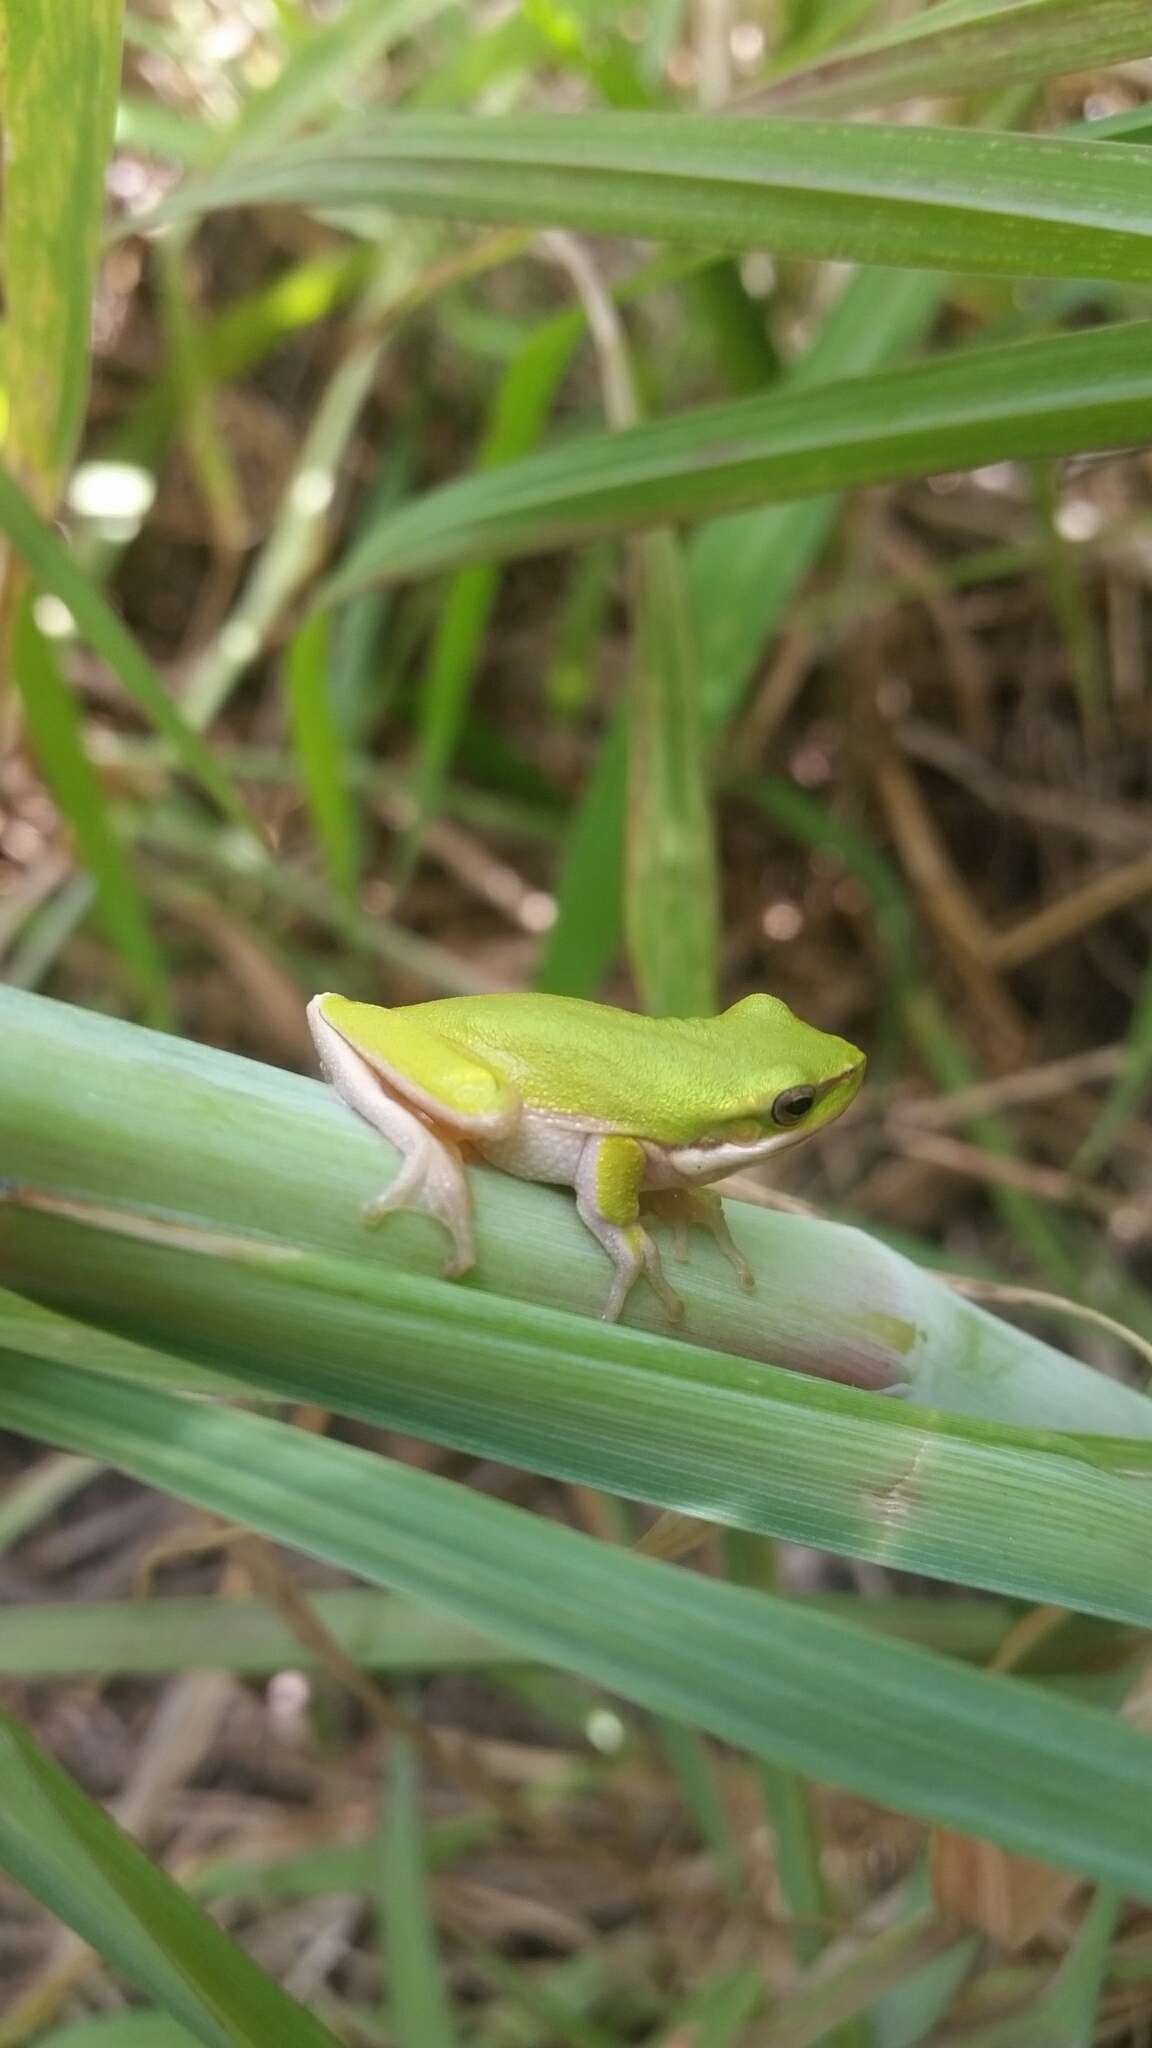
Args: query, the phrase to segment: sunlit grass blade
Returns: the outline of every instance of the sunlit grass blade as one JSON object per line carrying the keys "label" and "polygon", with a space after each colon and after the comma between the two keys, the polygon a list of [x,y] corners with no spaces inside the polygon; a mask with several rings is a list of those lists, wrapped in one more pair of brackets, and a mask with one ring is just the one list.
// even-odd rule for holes
{"label": "sunlit grass blade", "polygon": [[82,637],[104,658],[152,725],[169,742],[177,762],[229,816],[258,836],[260,831],[211,750],[181,715],[141,647],[51,528],[42,521],[13,477],[0,469],[0,528],[23,559],[34,582],[64,603]]}
{"label": "sunlit grass blade", "polygon": [[52,512],[57,489],[79,437],[88,388],[91,300],[97,262],[106,159],[112,143],[120,63],[122,0],[89,0],[83,5],[60,5],[58,0],[22,0],[5,10],[3,65],[0,93],[4,133],[4,204],[0,235],[4,291],[4,362],[6,430],[0,439],[5,462],[43,513]]}
{"label": "sunlit grass blade", "polygon": [[0,1865],[160,2004],[206,2048],[266,2048],[271,2039],[291,2048],[337,2048],[335,2037],[267,1977],[7,1715],[0,1715],[0,1760],[3,1766],[4,1797],[0,1805]]}
{"label": "sunlit grass blade", "polygon": [[1152,53],[1152,29],[1145,0],[993,0],[946,0],[801,68],[778,77],[744,103],[767,111],[823,114],[866,108],[923,95],[965,93],[1082,70],[1093,71]]}
{"label": "sunlit grass blade", "polygon": [[382,1862],[378,1891],[386,1955],[387,1984],[386,2017],[397,2041],[419,2043],[421,2048],[454,2048],[459,2036],[453,2021],[450,1996],[442,1973],[426,1887],[423,1830],[419,1804],[420,1782],[418,1761],[410,1744],[399,1738],[393,1742],[387,1786],[387,1805],[378,1848]]}
{"label": "sunlit grass blade", "polygon": [[903,368],[694,410],[614,434],[588,435],[493,472],[463,479],[420,498],[377,530],[372,542],[346,560],[328,587],[328,599],[371,582],[426,574],[462,561],[529,553],[675,520],[705,519],[756,502],[784,500],[1004,460],[1119,448],[1144,441],[1152,413],[1152,323],[1134,322],[1115,327],[963,351]]}
{"label": "sunlit grass blade", "polygon": [[286,697],[293,745],[315,830],[332,886],[355,907],[360,866],[362,831],[344,738],[335,715],[330,679],[329,624],[326,614],[314,614],[295,633],[288,649],[286,663]]}
{"label": "sunlit grass blade", "polygon": [[629,751],[625,921],[630,959],[646,1010],[659,1015],[712,1015],[718,1007],[719,904],[716,852],[700,717],[700,675],[693,642],[680,537],[660,528],[640,538],[633,551],[634,631],[628,717]]}
{"label": "sunlit grass blade", "polygon": [[55,650],[37,625],[31,606],[25,602],[18,617],[13,644],[13,666],[33,750],[46,781],[70,827],[80,859],[95,883],[97,910],[110,939],[120,955],[150,1021],[161,1027],[171,1024],[173,1017],[165,959],[153,933],[149,912],[116,829],[101,782],[85,750],[83,728],[74,697],[58,665]]}
{"label": "sunlit grass blade", "polygon": [[[417,706],[417,754],[410,787],[415,816],[397,851],[396,878],[401,884],[409,878],[420,850],[425,825],[441,804],[444,785],[466,719],[470,694],[487,627],[499,587],[499,572],[489,564],[461,568],[450,584],[440,606]],[[508,367],[499,387],[476,463],[481,470],[522,457],[539,439],[582,332],[582,324],[577,317],[561,316],[532,332]],[[362,544],[371,547],[372,535],[367,531]]]}
{"label": "sunlit grass blade", "polygon": [[1152,1895],[1152,1854],[1144,1815],[1152,1795],[1152,1749],[1142,1735],[1107,1714],[1064,1701],[1018,1680],[976,1672],[751,1592],[605,1545],[424,1472],[248,1413],[161,1392],[164,1363],[156,1357],[153,1386],[131,1384],[8,1349],[0,1382],[2,1425],[113,1462],[139,1478],[270,1537],[491,1628],[517,1649],[576,1672],[656,1712],[690,1722],[726,1741],[920,1817],[958,1827],[1146,1897]]}
{"label": "sunlit grass blade", "polygon": [[429,216],[667,239],[733,249],[767,246],[779,254],[996,274],[1152,281],[1152,163],[1120,144],[962,129],[840,124],[784,116],[735,121],[709,116],[617,112],[579,115],[393,116],[187,185],[163,204],[158,221],[188,218],[223,206],[289,203],[321,208],[388,207]]}

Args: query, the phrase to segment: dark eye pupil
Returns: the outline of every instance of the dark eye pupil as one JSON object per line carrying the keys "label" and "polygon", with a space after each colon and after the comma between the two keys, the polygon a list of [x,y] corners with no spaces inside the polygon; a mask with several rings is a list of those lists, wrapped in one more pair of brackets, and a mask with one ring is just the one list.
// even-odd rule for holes
{"label": "dark eye pupil", "polygon": [[810,1087],[798,1087],[784,1092],[775,1101],[772,1108],[773,1121],[781,1125],[792,1125],[802,1120],[812,1108],[815,1098],[815,1090]]}

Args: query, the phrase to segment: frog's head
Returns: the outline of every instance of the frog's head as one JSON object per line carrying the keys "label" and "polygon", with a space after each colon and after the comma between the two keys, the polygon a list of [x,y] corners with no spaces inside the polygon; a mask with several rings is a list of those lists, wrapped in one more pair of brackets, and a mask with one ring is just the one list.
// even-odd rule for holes
{"label": "frog's head", "polygon": [[755,993],[733,1006],[717,1022],[723,1033],[726,1054],[725,1069],[732,1081],[731,1114],[711,1123],[690,1145],[676,1150],[675,1167],[687,1179],[712,1179],[796,1145],[840,1115],[859,1091],[867,1065],[864,1053],[847,1041],[819,1030],[800,1019],[779,998]]}
{"label": "frog's head", "polygon": [[867,1063],[864,1054],[850,1042],[815,1028],[796,1016],[781,999],[765,994],[752,994],[730,1008],[721,1020],[747,1084],[741,1107],[764,1140],[779,1137],[795,1142],[838,1117],[853,1099],[863,1082]]}

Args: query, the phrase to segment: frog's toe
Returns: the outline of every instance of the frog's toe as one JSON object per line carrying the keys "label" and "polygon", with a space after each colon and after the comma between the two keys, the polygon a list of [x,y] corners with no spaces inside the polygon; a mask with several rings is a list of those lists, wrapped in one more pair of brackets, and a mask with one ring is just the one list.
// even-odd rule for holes
{"label": "frog's toe", "polygon": [[442,1146],[421,1155],[410,1156],[389,1189],[363,1206],[362,1214],[365,1224],[374,1227],[396,1212],[410,1211],[426,1215],[443,1226],[451,1239],[452,1249],[444,1271],[453,1278],[467,1271],[476,1261],[472,1231],[470,1199],[463,1169],[457,1157]]}

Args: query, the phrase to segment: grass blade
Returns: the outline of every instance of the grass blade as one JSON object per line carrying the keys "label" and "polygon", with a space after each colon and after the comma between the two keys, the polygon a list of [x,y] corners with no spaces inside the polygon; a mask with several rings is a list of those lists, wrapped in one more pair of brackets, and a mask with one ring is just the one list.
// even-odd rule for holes
{"label": "grass blade", "polygon": [[171,1024],[173,1017],[165,959],[152,931],[148,910],[114,825],[101,782],[85,750],[83,730],[75,699],[59,667],[54,649],[36,624],[31,606],[25,602],[18,617],[13,646],[13,666],[29,734],[41,770],[70,826],[80,858],[96,886],[96,907],[107,932],[141,996],[149,1022],[162,1028]]}
{"label": "grass blade", "polygon": [[0,1418],[6,1426],[106,1460],[229,1519],[494,1630],[518,1650],[575,1671],[652,1711],[696,1724],[723,1740],[917,1815],[972,1832],[1143,1896],[1152,1896],[1152,1851],[1144,1818],[1152,1792],[1152,1749],[1141,1733],[1097,1710],[1075,1705],[1014,1679],[978,1672],[794,1608],[790,1602],[699,1577],[582,1536],[437,1477],[260,1417],[161,1392],[164,1360],[153,1357],[154,1385],[132,1385],[9,1350],[0,1382]]}
{"label": "grass blade", "polygon": [[328,600],[375,580],[426,574],[468,559],[521,555],[674,520],[704,519],[754,503],[803,497],[990,462],[1123,447],[1144,441],[1152,414],[1152,322],[1131,324],[960,352],[900,369],[698,409],[613,434],[589,435],[492,472],[447,485],[416,501],[378,529],[371,544],[356,550],[328,587]]}
{"label": "grass blade", "polygon": [[385,1938],[388,1979],[387,2015],[395,2040],[427,2048],[453,2048],[458,2038],[452,2017],[451,2003],[439,1962],[426,1885],[426,1856],[419,1802],[419,1766],[411,1745],[399,1738],[393,1743],[389,1773],[387,1811],[380,1845],[382,1857],[379,1892]]}
{"label": "grass blade", "polygon": [[122,0],[94,0],[62,5],[60,0],[22,0],[5,10],[5,48],[0,96],[4,130],[4,204],[0,241],[5,299],[4,365],[8,414],[3,457],[39,509],[49,514],[80,433],[89,379],[90,307],[98,253],[106,160],[112,143],[120,65]]}
{"label": "grass blade", "polygon": [[1082,70],[1093,71],[1152,52],[1152,29],[1145,0],[991,0],[946,0],[774,81],[742,103],[760,110],[807,114],[851,111],[936,93],[955,95]]}
{"label": "grass blade", "polygon": [[582,115],[391,116],[185,186],[153,217],[159,224],[238,204],[296,204],[325,209],[384,207],[437,217],[668,239],[737,250],[766,245],[781,255],[1006,275],[1152,281],[1152,163],[1122,144],[964,129],[840,124],[777,116],[738,122],[716,116],[614,112]]}
{"label": "grass blade", "polygon": [[293,746],[315,831],[333,888],[355,909],[358,905],[357,887],[361,860],[361,823],[356,804],[350,762],[334,706],[329,653],[329,621],[325,614],[314,614],[294,633],[286,658],[286,699]]}
{"label": "grass blade", "polygon": [[259,830],[210,748],[183,718],[142,649],[54,532],[39,517],[27,496],[11,475],[0,469],[0,528],[22,557],[35,583],[63,602],[81,634],[117,674],[126,691],[168,743],[181,766],[206,791],[227,815],[260,838]]}
{"label": "grass blade", "polygon": [[271,2039],[289,2048],[337,2048],[335,2037],[275,1984],[50,1760],[9,1716],[0,1713],[0,1757],[5,1794],[0,1806],[0,1864],[187,2028],[207,2048],[266,2048]]}

